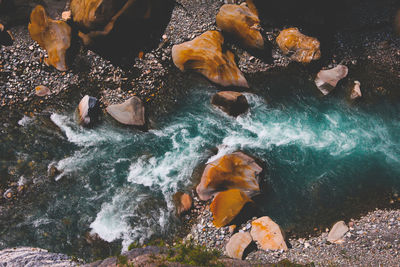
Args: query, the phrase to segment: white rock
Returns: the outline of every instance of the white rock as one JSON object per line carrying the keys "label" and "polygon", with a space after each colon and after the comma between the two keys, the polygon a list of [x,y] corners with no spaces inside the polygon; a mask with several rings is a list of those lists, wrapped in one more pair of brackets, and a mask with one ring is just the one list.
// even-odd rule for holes
{"label": "white rock", "polygon": [[348,72],[348,68],[343,65],[339,65],[334,68],[327,70],[321,70],[318,74],[315,80],[315,83],[319,90],[325,95],[329,94],[336,86],[339,81],[347,76]]}
{"label": "white rock", "polygon": [[349,229],[345,223],[344,221],[340,221],[336,223],[335,223],[328,235],[327,241],[331,242],[332,243],[336,243],[338,244],[344,242],[343,238],[346,233],[347,233]]}

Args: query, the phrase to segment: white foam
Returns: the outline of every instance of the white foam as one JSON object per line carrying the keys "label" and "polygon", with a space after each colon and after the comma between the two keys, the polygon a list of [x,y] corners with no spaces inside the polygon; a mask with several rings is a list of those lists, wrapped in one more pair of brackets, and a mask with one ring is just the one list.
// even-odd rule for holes
{"label": "white foam", "polygon": [[19,125],[24,127],[25,126],[26,126],[33,121],[33,118],[29,117],[25,115],[24,114],[23,118],[18,121],[18,123]]}

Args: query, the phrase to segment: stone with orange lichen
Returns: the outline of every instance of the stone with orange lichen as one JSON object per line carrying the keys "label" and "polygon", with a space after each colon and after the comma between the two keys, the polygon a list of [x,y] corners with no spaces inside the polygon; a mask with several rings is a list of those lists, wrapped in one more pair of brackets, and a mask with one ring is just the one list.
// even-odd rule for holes
{"label": "stone with orange lichen", "polygon": [[279,36],[277,37],[276,41],[278,45],[284,54],[294,53],[291,56],[291,58],[296,61],[303,63],[308,63],[314,60],[320,59],[321,55],[320,46],[320,42],[315,38],[307,36],[303,34],[296,28],[289,28],[280,32]]}
{"label": "stone with orange lichen", "polygon": [[264,250],[287,250],[288,248],[281,230],[278,224],[271,220],[268,216],[265,216],[252,221],[251,235],[254,241],[256,241],[260,248]]}
{"label": "stone with orange lichen", "polygon": [[233,4],[225,4],[220,8],[219,12],[216,17],[216,22],[218,27],[223,31],[231,34],[239,39],[242,44],[248,47],[253,48],[262,49],[264,46],[264,41],[262,36],[259,30],[260,28],[260,21],[257,14],[252,11],[246,4],[237,5]]}
{"label": "stone with orange lichen", "polygon": [[213,224],[217,227],[222,227],[230,223],[239,213],[242,209],[245,204],[252,201],[245,193],[238,189],[230,189],[230,190],[219,192],[215,197],[210,205],[210,210],[213,215]]}
{"label": "stone with orange lichen", "polygon": [[243,254],[246,248],[249,246],[252,241],[251,235],[247,232],[240,232],[235,234],[229,239],[229,240],[226,246],[226,253],[229,257],[238,259],[242,259],[243,258]]}
{"label": "stone with orange lichen", "polygon": [[178,45],[174,45],[172,49],[172,58],[174,63],[181,71],[192,70],[199,72],[213,82],[225,86],[233,86],[248,87],[247,81],[237,66],[234,60],[234,54],[230,51],[223,52],[222,45],[224,43],[224,39],[221,33],[217,31],[208,31],[192,40]]}
{"label": "stone with orange lichen", "polygon": [[46,63],[54,67],[58,70],[62,71],[66,71],[68,68],[66,62],[66,50],[70,47],[71,37],[71,30],[70,26],[63,21],[54,20],[48,17],[44,8],[40,4],[33,9],[30,18],[30,22],[28,26],[29,32],[33,40],[37,42],[40,46],[46,50],[48,54],[48,58],[46,59]]}
{"label": "stone with orange lichen", "polygon": [[234,152],[234,153],[226,155],[208,164],[205,169],[201,178],[201,181],[197,187],[196,190],[201,200],[209,200],[215,193],[229,189],[239,189],[246,193],[250,197],[258,193],[260,190],[258,182],[258,175],[262,172],[262,168],[256,163],[254,159],[241,152]]}

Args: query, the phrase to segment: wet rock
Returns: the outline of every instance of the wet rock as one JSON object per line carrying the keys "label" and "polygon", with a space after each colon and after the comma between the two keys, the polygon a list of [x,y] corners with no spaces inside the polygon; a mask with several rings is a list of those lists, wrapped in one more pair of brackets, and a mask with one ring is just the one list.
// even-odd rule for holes
{"label": "wet rock", "polygon": [[264,250],[287,250],[288,248],[281,230],[278,224],[271,220],[268,216],[265,216],[252,221],[251,236],[256,241],[260,248]]}
{"label": "wet rock", "polygon": [[360,85],[361,85],[359,81],[354,81],[354,84],[351,90],[350,95],[350,100],[354,100],[358,98],[362,97],[362,95]]}
{"label": "wet rock", "polygon": [[62,21],[54,20],[48,17],[44,8],[38,4],[32,12],[30,18],[30,22],[28,26],[29,32],[33,40],[37,42],[40,46],[46,50],[48,54],[48,58],[45,59],[46,64],[50,65],[61,71],[66,71],[68,68],[66,62],[66,50],[70,47],[71,37],[71,29],[69,25]]}
{"label": "wet rock", "polygon": [[137,126],[141,127],[145,125],[145,109],[143,104],[139,97],[133,96],[121,104],[115,104],[107,107],[106,110],[114,119],[121,123],[126,125]]}
{"label": "wet rock", "polygon": [[13,189],[9,188],[11,189],[8,189],[4,192],[3,197],[8,200],[11,200],[15,193]]}
{"label": "wet rock", "polygon": [[43,85],[38,85],[40,86],[35,87],[35,94],[40,97],[47,96],[45,95],[50,95],[51,93],[50,89],[47,87]]}
{"label": "wet rock", "polygon": [[239,39],[242,44],[248,47],[253,48],[262,49],[264,46],[264,41],[262,36],[259,30],[260,28],[260,21],[257,14],[250,10],[244,2],[243,4],[239,5],[230,4],[226,4],[221,7],[216,17],[216,22],[218,27],[224,32],[231,34]]}
{"label": "wet rock", "polygon": [[201,200],[209,200],[215,193],[229,189],[240,189],[250,197],[254,195],[260,191],[258,180],[258,175],[262,172],[262,168],[256,163],[254,159],[241,152],[234,152],[234,153],[226,155],[208,164],[205,169],[201,178],[201,182],[196,189],[198,195]]}
{"label": "wet rock", "polygon": [[334,68],[327,70],[321,70],[318,74],[315,80],[315,83],[318,88],[322,93],[324,95],[326,95],[330,93],[336,86],[339,81],[347,76],[348,72],[348,68],[343,65],[339,65]]}
{"label": "wet rock", "polygon": [[320,46],[320,42],[315,38],[307,36],[303,34],[296,28],[287,28],[289,29],[282,30],[276,40],[277,44],[285,55],[292,53],[291,59],[302,63],[309,63],[313,60],[318,60],[321,56]]}
{"label": "wet rock", "polygon": [[336,222],[330,231],[326,240],[332,243],[336,243],[338,244],[343,242],[344,235],[349,231],[349,229],[343,220],[338,222]]}
{"label": "wet rock", "polygon": [[55,164],[50,164],[48,168],[48,174],[49,178],[53,178],[60,174],[62,172],[56,168]]}
{"label": "wet rock", "polygon": [[185,193],[179,192],[178,192],[174,194],[173,199],[176,206],[176,209],[178,216],[183,215],[181,214],[185,213],[191,209],[193,202],[191,196]]}
{"label": "wet rock", "polygon": [[222,227],[228,224],[237,216],[244,206],[247,203],[252,201],[245,193],[238,189],[231,189],[226,191],[220,192],[216,195],[210,206],[210,210],[213,215],[213,224],[217,227]]}
{"label": "wet rock", "polygon": [[83,126],[89,126],[94,124],[98,119],[100,109],[98,100],[94,97],[89,96],[85,95],[81,100],[78,106],[78,123]]}
{"label": "wet rock", "polygon": [[238,259],[242,259],[243,258],[243,254],[246,248],[249,246],[252,241],[251,235],[247,232],[240,232],[235,234],[229,239],[229,240],[226,246],[226,253],[229,257]]}
{"label": "wet rock", "polygon": [[230,91],[222,91],[213,95],[211,102],[212,104],[217,106],[223,110],[225,112],[232,116],[237,116],[247,111],[249,107],[246,97],[242,94],[238,92]]}
{"label": "wet rock", "polygon": [[223,52],[222,45],[224,43],[224,39],[221,33],[217,31],[208,31],[192,40],[178,45],[174,45],[172,49],[172,56],[174,64],[182,71],[191,70],[199,72],[213,82],[225,86],[233,86],[248,87],[247,81],[235,63],[233,53],[230,51]]}

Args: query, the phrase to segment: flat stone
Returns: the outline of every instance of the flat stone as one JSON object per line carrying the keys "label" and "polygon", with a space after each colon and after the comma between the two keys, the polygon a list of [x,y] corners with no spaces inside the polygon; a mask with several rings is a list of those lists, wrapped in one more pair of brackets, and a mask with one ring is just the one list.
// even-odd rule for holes
{"label": "flat stone", "polygon": [[288,248],[281,230],[278,224],[271,220],[268,216],[264,216],[253,221],[252,222],[251,236],[257,243],[261,249],[266,250],[287,250]]}
{"label": "flat stone", "polygon": [[47,96],[45,95],[50,95],[51,93],[50,89],[47,87],[43,85],[38,85],[40,86],[35,87],[35,94],[40,97]]}
{"label": "flat stone", "polygon": [[338,221],[340,222],[336,222],[330,231],[326,240],[332,243],[341,243],[343,242],[343,238],[345,235],[349,230],[348,226],[346,225],[344,221]]}
{"label": "flat stone", "polygon": [[118,104],[112,105],[107,107],[106,110],[114,119],[121,123],[125,125],[138,126],[145,126],[145,111],[144,106],[140,98],[134,96],[122,103],[123,104]]}
{"label": "flat stone", "polygon": [[342,65],[337,65],[336,67],[328,70],[321,70],[318,74],[315,80],[315,83],[318,88],[322,93],[324,95],[326,95],[330,93],[336,86],[339,81],[347,76],[348,72],[348,68],[346,66]]}
{"label": "flat stone", "polygon": [[248,232],[240,232],[233,235],[228,242],[226,246],[226,253],[229,257],[238,259],[242,259],[243,258],[243,254],[246,248],[249,246],[252,241],[252,237],[251,236]]}

